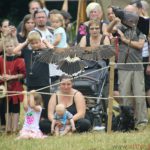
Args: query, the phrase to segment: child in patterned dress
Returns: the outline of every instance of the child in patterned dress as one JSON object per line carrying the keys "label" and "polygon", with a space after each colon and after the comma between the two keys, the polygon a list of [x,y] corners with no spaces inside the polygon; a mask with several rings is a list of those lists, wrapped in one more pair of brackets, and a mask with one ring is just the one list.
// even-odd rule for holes
{"label": "child in patterned dress", "polygon": [[24,91],[23,94],[24,92],[24,101],[23,101],[25,113],[25,119],[23,127],[18,138],[16,139],[27,139],[38,138],[42,138],[42,139],[48,136],[43,135],[43,134],[39,128],[39,123],[42,110],[42,96],[34,91],[33,89],[29,94],[29,98],[28,99],[27,92]]}

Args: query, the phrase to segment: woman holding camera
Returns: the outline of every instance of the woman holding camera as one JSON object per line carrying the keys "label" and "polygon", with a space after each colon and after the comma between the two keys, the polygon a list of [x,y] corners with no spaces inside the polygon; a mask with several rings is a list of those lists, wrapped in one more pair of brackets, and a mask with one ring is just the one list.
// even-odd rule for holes
{"label": "woman holding camera", "polygon": [[15,26],[10,25],[10,21],[8,19],[4,19],[1,23],[0,28],[0,52],[2,52],[3,48],[3,42],[6,38],[10,38],[14,40],[14,43],[16,47],[18,43],[18,40],[17,42],[16,32],[17,34]]}

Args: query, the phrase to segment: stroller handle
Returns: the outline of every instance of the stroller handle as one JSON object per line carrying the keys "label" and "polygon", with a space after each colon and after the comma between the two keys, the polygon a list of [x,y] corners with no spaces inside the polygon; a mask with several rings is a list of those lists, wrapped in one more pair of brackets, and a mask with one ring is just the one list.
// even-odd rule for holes
{"label": "stroller handle", "polygon": [[98,82],[99,81],[94,78],[89,76],[84,76],[80,78],[87,79]]}

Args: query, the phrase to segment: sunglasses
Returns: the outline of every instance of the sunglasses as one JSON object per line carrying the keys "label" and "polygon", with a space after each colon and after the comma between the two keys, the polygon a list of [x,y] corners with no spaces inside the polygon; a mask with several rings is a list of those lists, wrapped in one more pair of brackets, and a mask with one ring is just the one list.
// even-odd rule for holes
{"label": "sunglasses", "polygon": [[101,28],[97,27],[91,27],[90,30],[99,30]]}

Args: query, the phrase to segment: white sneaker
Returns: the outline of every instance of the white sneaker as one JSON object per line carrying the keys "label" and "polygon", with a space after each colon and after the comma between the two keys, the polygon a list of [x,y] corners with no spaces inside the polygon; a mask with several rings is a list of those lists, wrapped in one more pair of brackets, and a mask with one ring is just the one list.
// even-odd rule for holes
{"label": "white sneaker", "polygon": [[147,127],[147,123],[141,123],[139,124],[138,124],[136,128],[138,131],[142,131]]}
{"label": "white sneaker", "polygon": [[101,131],[105,130],[105,127],[103,126],[97,126],[93,127],[93,130],[96,131]]}

